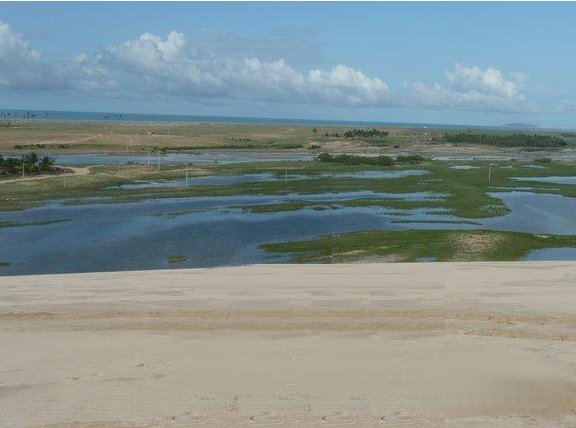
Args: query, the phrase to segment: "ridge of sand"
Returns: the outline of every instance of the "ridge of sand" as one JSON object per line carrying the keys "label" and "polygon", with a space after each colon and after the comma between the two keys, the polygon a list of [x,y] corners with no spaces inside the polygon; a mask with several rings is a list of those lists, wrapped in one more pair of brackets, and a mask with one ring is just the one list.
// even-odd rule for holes
{"label": "ridge of sand", "polygon": [[273,426],[550,427],[576,427],[576,262],[515,262],[511,263],[447,263],[323,265],[264,265],[226,268],[0,277],[0,427],[203,427]]}

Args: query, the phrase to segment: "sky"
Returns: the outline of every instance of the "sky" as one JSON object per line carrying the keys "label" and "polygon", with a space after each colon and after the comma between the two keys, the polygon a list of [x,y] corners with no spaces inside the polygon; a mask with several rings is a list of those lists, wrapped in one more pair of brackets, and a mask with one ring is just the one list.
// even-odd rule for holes
{"label": "sky", "polygon": [[52,3],[0,2],[0,109],[19,109],[287,118],[482,125],[524,123],[547,127],[576,127],[576,3],[515,2],[511,3],[359,2],[221,2],[163,3],[157,2],[94,3],[70,2]]}

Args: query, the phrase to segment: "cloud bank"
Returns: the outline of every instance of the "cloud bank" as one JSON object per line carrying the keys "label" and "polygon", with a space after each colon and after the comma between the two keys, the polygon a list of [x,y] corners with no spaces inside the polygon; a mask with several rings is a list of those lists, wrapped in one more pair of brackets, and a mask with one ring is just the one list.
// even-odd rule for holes
{"label": "cloud bank", "polygon": [[[301,103],[339,107],[452,109],[494,111],[522,111],[524,102],[520,79],[508,78],[496,68],[469,67],[459,64],[445,73],[445,82],[439,83],[407,82],[395,93],[383,78],[368,76],[362,71],[345,64],[339,64],[332,67],[302,69],[290,64],[283,58],[274,59],[252,55],[232,55],[223,50],[206,48],[211,43],[195,43],[183,33],[172,31],[164,37],[149,33],[105,48],[95,53],[82,53],[64,63],[53,64],[43,59],[41,53],[31,48],[23,36],[13,31],[8,24],[0,21],[0,88],[25,91],[45,91],[78,93],[84,96],[119,98],[124,97],[148,99],[153,96],[204,103],[233,100],[296,104]],[[216,44],[212,38],[212,46],[222,46],[221,39]]]}
{"label": "cloud bank", "polygon": [[520,82],[505,78],[500,70],[493,68],[482,69],[478,66],[468,67],[457,63],[454,69],[446,72],[446,81],[445,85],[437,84],[427,85],[420,82],[408,83],[404,85],[412,92],[412,102],[421,106],[438,109],[447,108],[487,111],[521,111],[525,109],[525,98],[520,89]]}

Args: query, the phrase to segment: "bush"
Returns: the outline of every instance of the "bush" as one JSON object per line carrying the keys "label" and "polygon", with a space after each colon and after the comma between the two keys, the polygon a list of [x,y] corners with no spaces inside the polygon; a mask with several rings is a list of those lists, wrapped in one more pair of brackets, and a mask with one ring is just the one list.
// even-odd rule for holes
{"label": "bush", "polygon": [[410,155],[406,156],[397,156],[396,161],[399,163],[403,163],[416,164],[421,162],[425,160],[424,159],[423,157],[419,155]]}
{"label": "bush", "polygon": [[[394,165],[395,161],[394,159],[388,156],[382,156],[384,155],[374,157],[350,155],[344,154],[335,156],[328,153],[321,153],[316,159],[321,162],[331,162],[352,165],[365,165],[388,166]],[[397,163],[419,163],[425,159],[418,155],[412,155],[410,156],[399,156],[396,160]]]}

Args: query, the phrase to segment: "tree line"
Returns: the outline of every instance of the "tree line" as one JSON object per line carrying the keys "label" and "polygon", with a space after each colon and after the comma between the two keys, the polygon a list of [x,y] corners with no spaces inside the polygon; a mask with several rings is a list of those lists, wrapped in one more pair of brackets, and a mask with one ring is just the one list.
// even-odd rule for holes
{"label": "tree line", "polygon": [[327,137],[343,137],[346,139],[367,139],[378,140],[383,139],[387,137],[389,133],[388,131],[382,131],[374,128],[369,130],[365,129],[352,129],[347,131],[343,133],[333,133],[331,134],[327,133],[323,134]]}
{"label": "tree line", "polygon": [[564,147],[568,144],[565,140],[557,136],[537,134],[523,134],[519,133],[509,134],[479,134],[459,132],[455,133],[445,134],[444,141],[451,143],[462,144],[483,144],[504,147],[519,147],[542,148],[553,148]]}
{"label": "tree line", "polygon": [[32,175],[54,172],[54,161],[51,157],[47,156],[40,157],[35,151],[17,158],[15,157],[5,157],[0,154],[0,173],[3,172],[6,174],[20,174],[24,171],[25,174]]}

